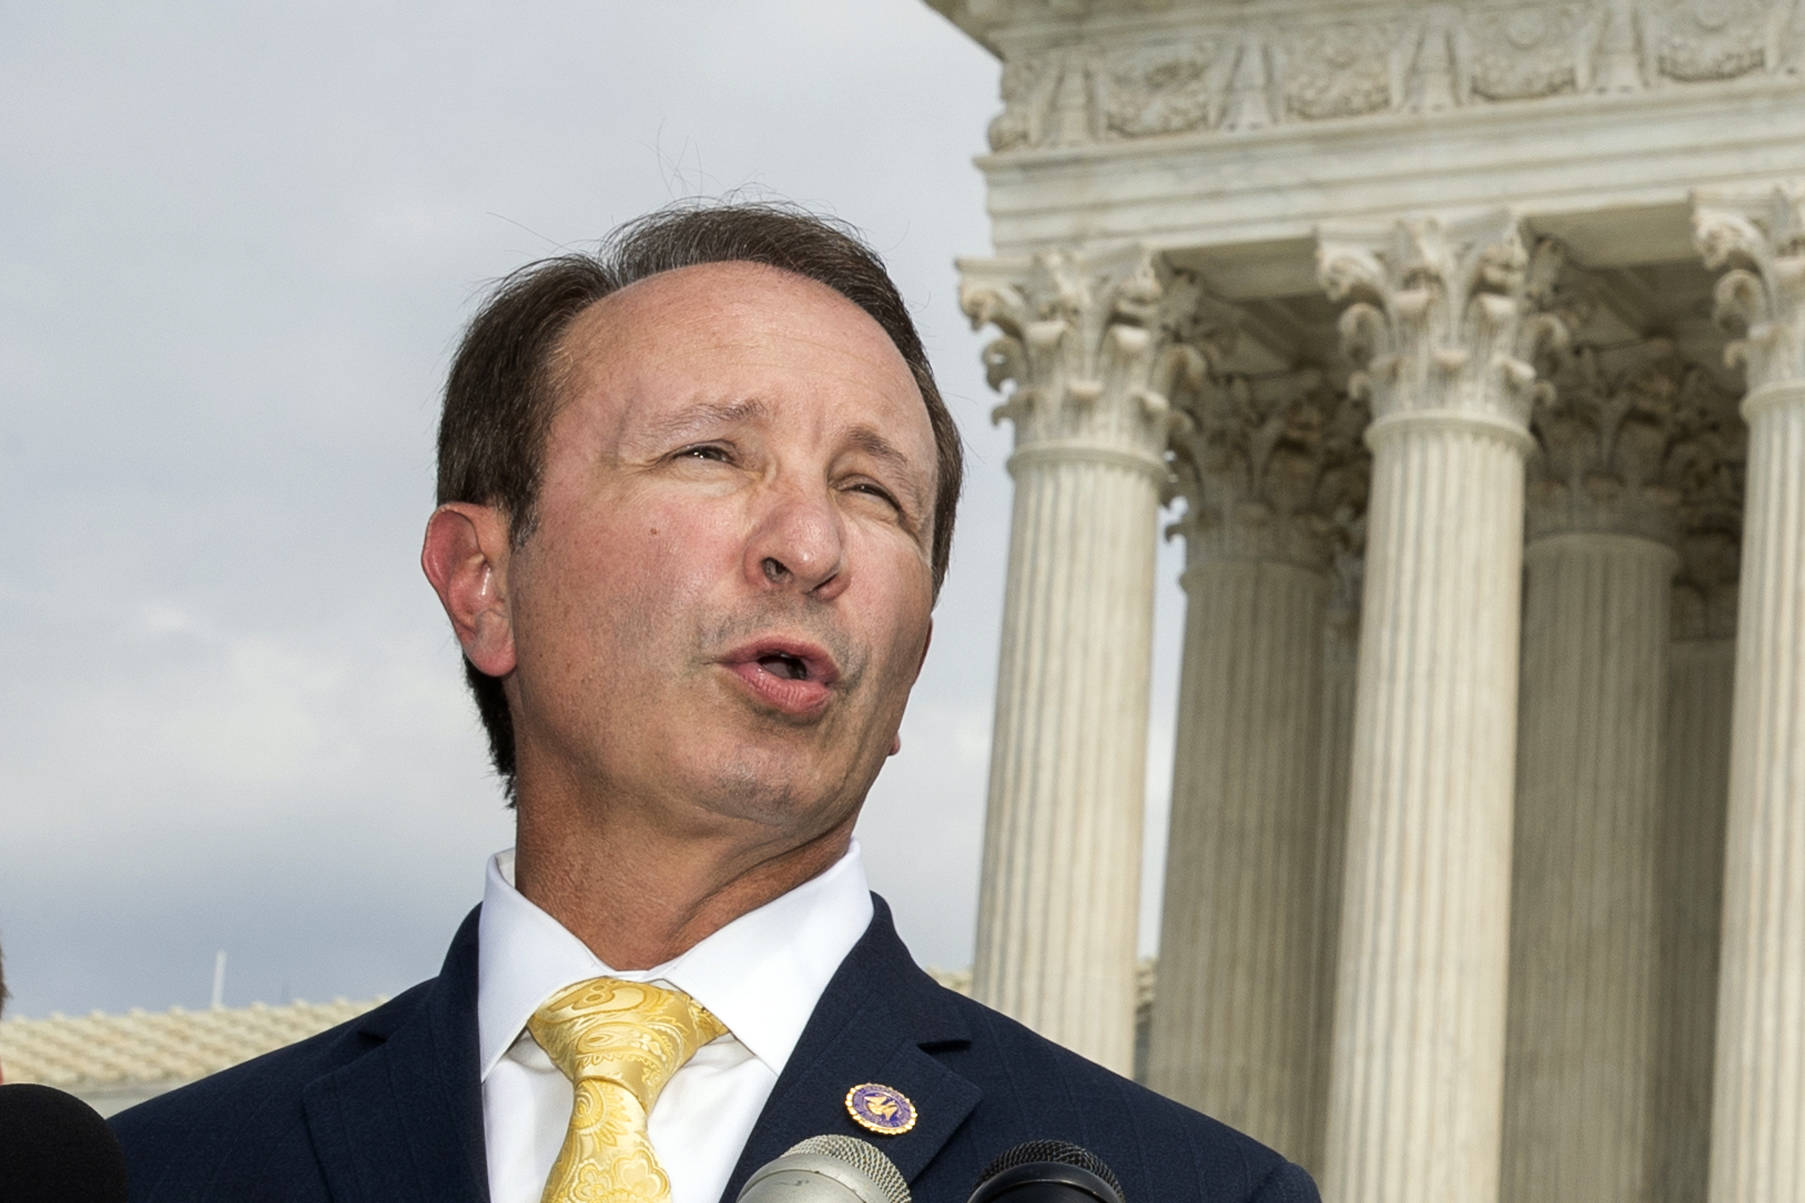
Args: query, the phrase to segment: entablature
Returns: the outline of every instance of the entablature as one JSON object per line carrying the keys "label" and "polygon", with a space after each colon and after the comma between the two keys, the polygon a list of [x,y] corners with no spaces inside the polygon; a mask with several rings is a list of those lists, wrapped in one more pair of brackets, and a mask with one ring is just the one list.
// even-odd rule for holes
{"label": "entablature", "polygon": [[1004,61],[1003,114],[991,125],[991,146],[998,152],[1202,131],[1227,134],[1275,125],[1400,112],[1432,113],[1577,95],[1704,89],[1730,81],[1796,74],[1805,66],[1805,13],[1794,0],[1463,0],[1457,4],[1396,0],[1271,0],[1226,4],[1215,0],[928,0],[932,5]]}
{"label": "entablature", "polygon": [[[1242,281],[1216,281],[1227,294],[1272,295],[1301,291],[1309,257],[1264,254],[1276,244],[1304,244],[1325,223],[1392,220],[1429,211],[1453,220],[1503,203],[1569,241],[1593,266],[1693,260],[1688,197],[1696,188],[1770,187],[1805,175],[1805,5],[1796,0],[1473,0],[1451,5],[1357,0],[1229,4],[1182,0],[930,0],[1002,57],[1004,110],[990,126],[993,152],[978,159],[988,181],[994,245],[1000,255],[1131,240],[1166,249],[1232,248],[1221,269],[1244,268]],[[1270,278],[1275,260],[1288,260],[1299,279]]]}

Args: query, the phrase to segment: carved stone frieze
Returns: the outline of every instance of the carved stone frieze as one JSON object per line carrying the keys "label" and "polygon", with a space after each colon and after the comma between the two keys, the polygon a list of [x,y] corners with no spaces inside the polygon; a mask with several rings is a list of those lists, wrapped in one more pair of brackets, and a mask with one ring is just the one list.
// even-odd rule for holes
{"label": "carved stone frieze", "polygon": [[1102,59],[1101,96],[1107,136],[1129,138],[1158,134],[1180,133],[1215,126],[1220,120],[1219,108],[1226,91],[1226,75],[1234,69],[1234,48],[1206,39],[1192,39],[1167,47],[1117,51]]}
{"label": "carved stone frieze", "polygon": [[1694,197],[1694,234],[1701,256],[1712,270],[1726,269],[1715,287],[1717,321],[1739,336],[1725,348],[1728,363],[1744,368],[1750,393],[1783,383],[1805,383],[1805,186],[1794,186],[1756,194],[1700,194]]}
{"label": "carved stone frieze", "polygon": [[1350,301],[1340,319],[1342,350],[1357,367],[1349,390],[1368,398],[1379,421],[1413,412],[1431,411],[1491,421],[1510,431],[1525,431],[1532,403],[1546,387],[1538,379],[1538,359],[1566,341],[1566,324],[1551,310],[1564,253],[1551,239],[1526,249],[1514,216],[1499,211],[1458,223],[1427,216],[1399,221],[1381,232],[1324,231],[1318,249],[1318,275],[1331,300]]}
{"label": "carved stone frieze", "polygon": [[1018,450],[1052,444],[1122,452],[1162,474],[1161,459],[1177,417],[1171,399],[1203,383],[1207,357],[1220,356],[1233,334],[1231,312],[1206,295],[1190,274],[1164,270],[1144,247],[1127,247],[1100,253],[1042,252],[1023,265],[982,262],[962,263],[961,306],[975,328],[994,325],[1000,334],[984,351],[991,387],[1014,386],[992,417],[1014,422]]}
{"label": "carved stone frieze", "polygon": [[1494,101],[1528,99],[1576,91],[1580,85],[1583,58],[1590,47],[1583,33],[1592,18],[1591,5],[1577,3],[1474,12],[1468,16],[1463,33],[1474,47],[1468,96]]}
{"label": "carved stone frieze", "polygon": [[1805,67],[1805,5],[1798,0],[1474,0],[1445,4],[1368,3],[1353,17],[1346,2],[1269,12],[1263,6],[1165,2],[1077,5],[1077,9],[1143,17],[1106,29],[1046,10],[995,5],[982,27],[1002,32],[1014,22],[1033,31],[1001,39],[1003,112],[990,125],[991,149],[1000,152],[1187,133],[1236,133],[1276,124],[1390,113],[1435,113],[1464,107],[1578,94],[1631,92],[1666,86],[1695,87],[1757,75],[1799,74]]}
{"label": "carved stone frieze", "polygon": [[1280,31],[1275,38],[1277,71],[1286,120],[1309,120],[1352,117],[1394,109],[1402,90],[1403,63],[1399,43],[1411,26],[1404,20],[1353,22],[1308,26]]}
{"label": "carved stone frieze", "polygon": [[1182,409],[1187,420],[1173,433],[1171,459],[1177,491],[1186,499],[1186,512],[1172,530],[1186,537],[1194,554],[1282,560],[1324,569],[1336,551],[1347,546],[1364,514],[1371,459],[1360,441],[1367,413],[1362,402],[1334,389],[1320,369],[1312,367],[1260,378],[1231,373],[1191,395]]}
{"label": "carved stone frieze", "polygon": [[1686,82],[1730,79],[1769,66],[1770,48],[1777,49],[1772,26],[1785,7],[1766,0],[1651,0],[1646,9],[1650,23],[1658,30],[1655,40],[1657,61],[1662,75],[1672,80]]}
{"label": "carved stone frieze", "polygon": [[1645,23],[1635,0],[1608,0],[1597,19],[1597,38],[1590,55],[1579,55],[1580,90],[1604,93],[1626,93],[1642,90],[1658,73],[1658,66],[1646,34]]}
{"label": "carved stone frieze", "polygon": [[1001,78],[1001,93],[1005,109],[988,126],[988,140],[993,150],[1005,151],[1024,146],[1041,146],[1049,143],[1046,125],[1051,112],[1053,92],[1066,63],[1064,55],[1038,55],[1012,59],[1004,62]]}

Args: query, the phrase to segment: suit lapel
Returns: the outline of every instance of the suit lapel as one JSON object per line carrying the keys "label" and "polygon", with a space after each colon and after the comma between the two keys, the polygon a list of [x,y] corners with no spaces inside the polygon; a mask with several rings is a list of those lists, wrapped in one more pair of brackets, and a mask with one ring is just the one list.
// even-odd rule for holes
{"label": "suit lapel", "polygon": [[[874,896],[875,912],[869,928],[831,980],[763,1110],[723,1196],[723,1203],[733,1203],[750,1173],[809,1136],[838,1133],[860,1137],[876,1145],[911,1182],[929,1164],[980,1099],[979,1087],[940,1064],[930,1050],[969,1043],[969,1031],[938,985],[915,965],[895,932],[887,906]],[[846,1107],[846,1095],[854,1087],[872,1081],[900,1090],[914,1104],[918,1118],[913,1129],[896,1137],[873,1133],[855,1124]]]}
{"label": "suit lapel", "polygon": [[303,1095],[310,1136],[336,1203],[488,1199],[477,1045],[476,1001],[476,914],[474,910],[460,929],[437,979],[423,987],[418,1006],[386,1023],[374,1023],[359,1034],[373,1045],[367,1054],[308,1085]]}

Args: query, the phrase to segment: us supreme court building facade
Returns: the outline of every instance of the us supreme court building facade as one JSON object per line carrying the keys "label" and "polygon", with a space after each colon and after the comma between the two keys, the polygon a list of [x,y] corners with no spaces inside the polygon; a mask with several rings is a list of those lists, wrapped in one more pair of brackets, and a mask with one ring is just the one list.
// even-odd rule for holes
{"label": "us supreme court building facade", "polygon": [[1805,5],[1793,0],[1471,0],[1448,4],[1307,0],[930,0],[1002,61],[1002,99],[983,158],[995,252],[960,261],[962,308],[994,337],[985,356],[1015,440],[1013,520],[973,992],[1107,1065],[1133,1060],[1136,930],[1156,547],[1163,530],[1185,542],[1187,611],[1161,943],[1146,1073],[1153,1086],[1233,1122],[1306,1162],[1338,1203],[1523,1203],[1554,1198],[1771,1203],[1805,1200]]}

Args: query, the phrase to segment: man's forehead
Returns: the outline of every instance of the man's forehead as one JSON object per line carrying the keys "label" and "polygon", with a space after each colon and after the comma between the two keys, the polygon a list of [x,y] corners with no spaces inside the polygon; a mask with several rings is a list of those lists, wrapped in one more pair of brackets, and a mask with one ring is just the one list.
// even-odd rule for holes
{"label": "man's forehead", "polygon": [[[697,364],[728,350],[745,352],[731,366],[780,370],[794,366],[795,352],[823,349],[833,352],[815,361],[821,370],[836,373],[857,389],[901,397],[926,420],[927,407],[914,371],[877,320],[839,292],[813,279],[762,264],[732,261],[682,267],[640,279],[594,302],[573,320],[558,347],[561,404],[598,387],[617,384],[633,387],[693,373]],[[739,399],[721,396],[710,401],[724,405]],[[720,381],[726,389],[744,382]]]}
{"label": "man's forehead", "polygon": [[702,331],[718,342],[750,338],[763,319],[773,323],[787,312],[839,310],[866,323],[900,359],[888,335],[870,315],[838,291],[814,279],[768,265],[742,261],[720,261],[680,267],[638,279],[591,303],[572,323],[566,339],[568,345],[599,349],[608,343]]}

